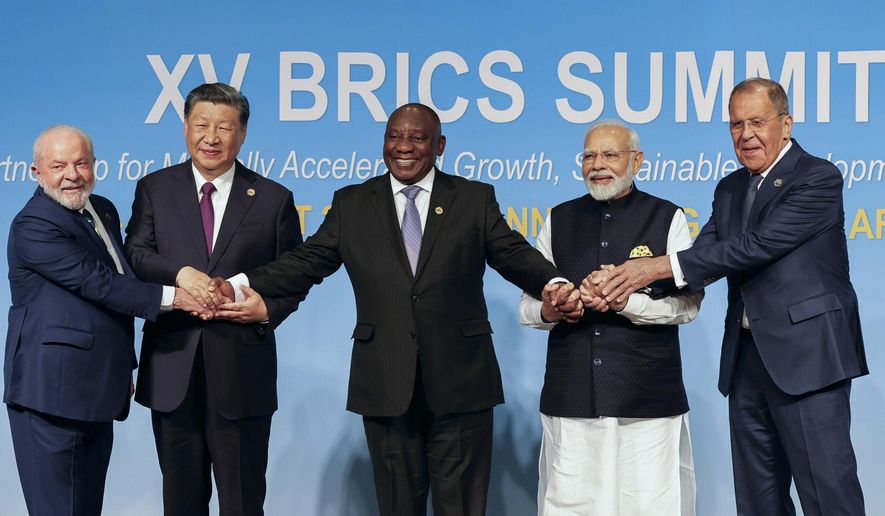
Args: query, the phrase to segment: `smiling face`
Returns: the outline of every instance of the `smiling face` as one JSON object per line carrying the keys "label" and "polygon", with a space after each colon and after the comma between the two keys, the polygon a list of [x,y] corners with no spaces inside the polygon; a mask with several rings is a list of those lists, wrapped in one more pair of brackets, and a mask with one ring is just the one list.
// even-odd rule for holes
{"label": "smiling face", "polygon": [[[582,166],[582,171],[585,182],[592,197],[599,201],[608,201],[622,197],[629,193],[633,182],[634,171],[641,167],[644,154],[640,151],[630,152],[630,133],[625,128],[604,126],[591,130],[584,142],[584,158]],[[606,161],[603,157],[607,155],[611,157],[618,156],[612,161]]]}
{"label": "smiling face", "polygon": [[246,127],[241,125],[237,108],[233,106],[202,101],[195,104],[184,125],[184,132],[188,150],[197,169],[206,180],[212,180],[228,170],[233,164],[246,137]]}
{"label": "smiling face", "polygon": [[434,166],[436,158],[444,152],[445,144],[445,137],[441,135],[440,123],[425,108],[413,105],[406,105],[394,111],[387,124],[384,140],[383,157],[388,169],[397,180],[404,184],[413,184],[424,178]]}
{"label": "smiling face", "polygon": [[39,141],[36,159],[32,169],[45,193],[57,202],[70,210],[81,210],[85,205],[93,189],[95,180],[93,168],[95,160],[93,153],[85,139],[79,134],[70,130],[60,129],[45,133]]}
{"label": "smiling face", "polygon": [[[791,116],[777,112],[766,90],[762,88],[755,88],[740,91],[734,94],[730,102],[729,111],[731,123],[744,121],[741,131],[732,133],[733,144],[737,158],[750,172],[759,173],[770,167],[789,140],[793,121]],[[766,121],[763,127],[754,130],[747,121]]]}

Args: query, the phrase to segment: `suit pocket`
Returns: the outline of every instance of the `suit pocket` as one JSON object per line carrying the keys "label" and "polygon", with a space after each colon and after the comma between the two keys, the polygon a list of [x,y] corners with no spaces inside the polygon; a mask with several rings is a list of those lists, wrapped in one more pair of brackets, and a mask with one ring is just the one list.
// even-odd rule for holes
{"label": "suit pocket", "polygon": [[804,321],[829,311],[841,310],[841,305],[836,295],[832,293],[828,293],[793,304],[788,309],[791,321],[794,323]]}
{"label": "suit pocket", "polygon": [[49,325],[44,329],[42,341],[43,345],[67,345],[87,350],[93,348],[94,337],[93,332],[77,328],[56,326]]}
{"label": "suit pocket", "polygon": [[261,231],[265,228],[262,224],[245,224],[238,226],[236,231],[237,233],[252,232]]}
{"label": "suit pocket", "polygon": [[469,320],[465,320],[459,321],[460,330],[462,335],[466,337],[470,337],[482,335],[489,335],[493,333],[489,320],[483,319],[471,319]]}
{"label": "suit pocket", "polygon": [[371,339],[373,335],[374,331],[374,325],[368,324],[364,324],[358,323],[355,327],[352,334],[351,338],[357,341],[366,341]]}

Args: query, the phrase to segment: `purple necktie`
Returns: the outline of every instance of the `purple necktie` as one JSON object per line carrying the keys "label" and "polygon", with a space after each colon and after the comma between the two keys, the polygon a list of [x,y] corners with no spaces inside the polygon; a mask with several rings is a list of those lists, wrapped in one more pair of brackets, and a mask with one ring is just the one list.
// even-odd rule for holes
{"label": "purple necktie", "polygon": [[403,216],[402,225],[402,234],[406,252],[408,257],[413,275],[415,274],[421,245],[422,236],[422,232],[419,214],[415,202],[415,198],[422,189],[418,186],[412,185],[401,190],[407,199]]}
{"label": "purple necktie", "polygon": [[200,203],[200,209],[203,227],[208,252],[211,256],[213,246],[214,224],[214,208],[211,199],[211,194],[217,190],[211,182],[205,182],[201,188],[202,196]]}

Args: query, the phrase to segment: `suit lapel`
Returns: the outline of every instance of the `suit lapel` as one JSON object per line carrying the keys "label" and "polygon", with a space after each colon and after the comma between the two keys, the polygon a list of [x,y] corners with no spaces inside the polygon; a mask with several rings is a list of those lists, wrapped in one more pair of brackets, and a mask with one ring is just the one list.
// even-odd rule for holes
{"label": "suit lapel", "polygon": [[425,266],[450,210],[457,193],[449,177],[437,169],[435,175],[434,184],[431,194],[418,262],[416,270],[416,278],[420,275]]}
{"label": "suit lapel", "polygon": [[732,193],[730,214],[734,214],[730,217],[729,224],[729,236],[734,235],[740,236],[742,233],[742,222],[741,218],[745,198],[751,176],[748,170],[744,168],[737,172],[741,174],[739,178],[735,183],[735,188]]}
{"label": "suit lapel", "polygon": [[755,226],[759,218],[759,216],[778,194],[788,190],[791,183],[796,176],[792,173],[799,158],[804,152],[794,140],[792,140],[792,147],[769,173],[761,184],[757,193],[754,204],[751,211],[749,228]]}
{"label": "suit lapel", "polygon": [[[261,192],[252,188],[255,178],[250,176],[241,164],[237,162],[233,181],[218,234],[213,247],[213,251],[206,271],[211,271],[215,266],[231,241],[236,231],[255,199],[261,196]],[[249,191],[253,192],[250,196]]]}
{"label": "suit lapel", "polygon": [[206,248],[201,216],[191,161],[190,159],[180,166],[179,173],[173,175],[177,183],[170,193],[174,203],[180,214],[179,218],[190,238],[185,238],[190,244],[182,242],[182,245],[194,245],[196,254],[201,260],[201,264],[192,264],[206,266],[209,260],[208,252]]}
{"label": "suit lapel", "polygon": [[[97,215],[110,239],[113,247],[122,267],[124,274],[135,277],[134,272],[129,265],[122,248],[122,243],[120,240],[119,222],[110,211],[98,206],[93,201],[93,207],[97,210]],[[115,269],[117,265],[113,263],[112,257],[108,256],[111,259],[111,263]]]}
{"label": "suit lapel", "polygon": [[372,193],[372,204],[380,226],[390,242],[398,258],[401,265],[409,276],[412,275],[410,265],[406,254],[401,232],[395,207],[390,183],[389,172],[375,183]]}

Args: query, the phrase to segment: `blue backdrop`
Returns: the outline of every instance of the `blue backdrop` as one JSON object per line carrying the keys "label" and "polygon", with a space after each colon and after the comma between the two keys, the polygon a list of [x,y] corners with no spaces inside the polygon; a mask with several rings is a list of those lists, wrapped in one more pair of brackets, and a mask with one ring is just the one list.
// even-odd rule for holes
{"label": "blue backdrop", "polygon": [[[880,300],[885,284],[880,268],[885,215],[882,137],[885,120],[885,47],[876,20],[884,19],[885,7],[876,3],[748,1],[726,5],[702,1],[612,4],[608,2],[370,2],[308,3],[272,1],[254,5],[224,0],[212,2],[6,2],[0,32],[0,237],[37,184],[28,172],[33,138],[49,124],[80,125],[96,142],[98,192],[112,199],[127,221],[136,179],[185,157],[181,114],[182,96],[201,82],[219,80],[240,87],[252,102],[252,115],[241,157],[252,168],[293,189],[307,235],[316,231],[334,190],[385,171],[380,155],[385,116],[406,100],[433,104],[442,114],[448,145],[441,169],[494,184],[509,222],[533,241],[548,207],[585,193],[576,159],[587,124],[604,117],[625,120],[638,130],[647,161],[639,174],[639,188],[684,206],[694,231],[708,218],[715,181],[737,167],[726,125],[726,99],[732,85],[748,76],[769,76],[787,86],[796,122],[793,134],[807,151],[834,160],[845,176],[846,231],[872,375],[853,383],[853,436],[869,514],[885,514],[885,448],[878,442],[885,425],[882,336],[885,326]],[[347,515],[376,513],[369,460],[359,417],[344,410],[354,306],[347,276],[341,271],[314,289],[302,307],[281,327],[278,338],[280,405],[272,429],[266,510],[269,515]],[[537,408],[544,367],[545,333],[519,327],[516,311],[519,292],[492,271],[486,277],[486,291],[508,403],[497,408],[490,514],[534,515],[540,426]],[[698,514],[734,514],[726,401],[715,391],[725,298],[723,284],[709,288],[699,318],[682,329],[683,356],[698,482]],[[161,515],[161,485],[147,409],[136,405],[127,421],[118,425],[105,498],[107,515]],[[25,514],[6,422],[0,425],[0,514]],[[0,304],[9,304],[8,288],[2,288]]]}

